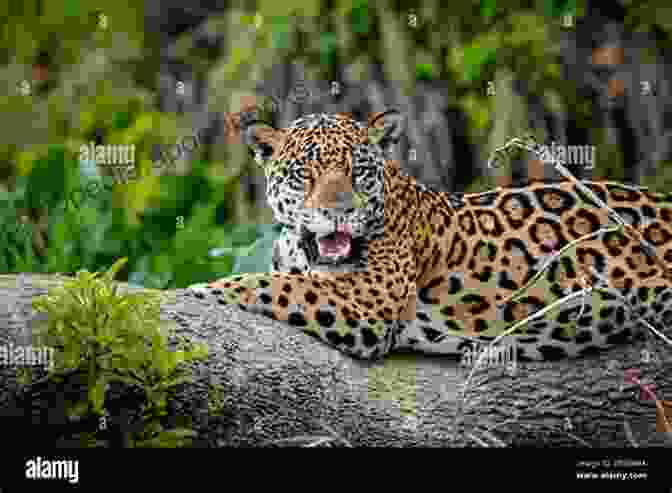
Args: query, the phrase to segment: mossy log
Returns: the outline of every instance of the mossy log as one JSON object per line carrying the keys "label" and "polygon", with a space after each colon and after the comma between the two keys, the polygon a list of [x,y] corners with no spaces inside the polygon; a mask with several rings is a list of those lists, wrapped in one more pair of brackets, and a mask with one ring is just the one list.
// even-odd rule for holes
{"label": "mossy log", "polygon": [[[193,365],[194,382],[179,387],[171,406],[171,416],[186,417],[199,435],[194,446],[268,446],[320,444],[324,446],[431,446],[442,447],[515,445],[589,447],[671,446],[672,440],[656,430],[655,401],[641,399],[638,385],[624,383],[623,369],[640,368],[642,382],[654,383],[658,398],[670,400],[672,393],[672,350],[654,339],[615,349],[593,357],[549,363],[520,363],[513,374],[500,365],[477,369],[469,380],[470,369],[461,366],[455,359],[400,353],[378,362],[355,361],[284,324],[186,295],[183,290],[164,291],[161,320],[177,334],[208,345],[209,357]],[[38,392],[17,382],[16,367],[0,366],[0,422],[8,434],[24,433],[40,443],[68,433],[71,424],[58,407],[64,402],[62,391],[46,384]],[[31,298],[64,281],[61,275],[28,275],[19,286],[15,275],[0,275],[0,344],[21,345],[35,315],[25,310]],[[209,409],[208,398],[212,383],[224,391],[221,409]],[[129,411],[115,405],[109,414],[112,423]],[[651,356],[642,361],[643,350]]]}

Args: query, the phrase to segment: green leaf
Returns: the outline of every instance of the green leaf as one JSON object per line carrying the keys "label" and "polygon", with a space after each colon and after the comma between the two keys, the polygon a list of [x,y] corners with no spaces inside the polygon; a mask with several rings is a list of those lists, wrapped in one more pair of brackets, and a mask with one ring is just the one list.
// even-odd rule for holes
{"label": "green leaf", "polygon": [[80,346],[71,341],[71,344],[66,347],[63,354],[64,359],[64,364],[66,368],[70,368],[75,369],[80,367],[81,357],[81,350]]}
{"label": "green leaf", "polygon": [[553,18],[562,16],[568,14],[575,14],[577,9],[576,0],[545,0],[544,5],[544,12],[547,17]]}
{"label": "green leaf", "polygon": [[175,428],[173,429],[162,431],[162,435],[167,436],[173,437],[181,439],[188,438],[195,438],[199,435],[197,432],[191,429],[185,428]]}
{"label": "green leaf", "polygon": [[93,386],[89,388],[89,399],[92,404],[93,412],[100,415],[104,413],[104,409],[105,393],[107,388],[108,380],[106,375],[100,375]]}
{"label": "green leaf", "polygon": [[130,126],[130,120],[131,120],[129,112],[114,112],[112,119],[112,125],[113,129],[118,130],[128,129]]}
{"label": "green leaf", "polygon": [[278,2],[274,0],[262,0],[257,3],[257,10],[266,17],[271,17],[281,15],[285,15],[289,13],[293,15],[300,15],[308,17],[314,17],[320,15],[320,2],[315,0],[286,0],[283,2]]}
{"label": "green leaf", "polygon": [[351,27],[353,32],[360,34],[364,34],[369,32],[370,26],[368,0],[356,0],[350,14],[351,18]]}
{"label": "green leaf", "polygon": [[322,64],[328,66],[333,64],[335,54],[336,54],[338,39],[336,34],[332,32],[327,32],[320,35],[319,40],[319,47],[320,59]]}
{"label": "green leaf", "polygon": [[128,261],[128,257],[123,257],[115,262],[106,273],[104,277],[107,282],[113,281],[115,277],[118,272]]}
{"label": "green leaf", "polygon": [[71,419],[74,418],[82,417],[89,412],[89,403],[85,401],[77,401],[68,408],[67,414]]}
{"label": "green leaf", "polygon": [[432,80],[435,76],[434,65],[427,63],[420,64],[416,64],[416,80],[423,80],[428,81]]}
{"label": "green leaf", "polygon": [[162,426],[158,420],[154,419],[153,420],[146,416],[146,420],[144,429],[141,433],[146,437],[157,437],[163,430]]}
{"label": "green leaf", "polygon": [[497,8],[497,0],[481,0],[480,5],[481,16],[487,21],[489,21],[495,16]]}
{"label": "green leaf", "polygon": [[115,374],[113,380],[133,386],[144,386],[145,382],[143,379],[138,376],[136,376],[132,370],[127,370],[130,375],[123,375]]}
{"label": "green leaf", "polygon": [[161,431],[154,437],[140,441],[136,441],[135,446],[139,448],[173,448],[181,446],[188,445],[192,440],[198,436],[198,433],[192,430],[181,428],[176,428],[174,429]]}
{"label": "green leaf", "polygon": [[81,11],[81,6],[79,0],[64,0],[63,13],[65,17],[76,17],[80,15]]}
{"label": "green leaf", "polygon": [[163,411],[167,405],[167,399],[164,391],[158,390],[151,390],[146,389],[148,396],[148,400],[150,401],[151,405],[155,412],[158,411]]}
{"label": "green leaf", "polygon": [[271,19],[270,23],[272,45],[274,49],[279,50],[290,49],[291,33],[289,19],[285,16],[276,16]]}
{"label": "green leaf", "polygon": [[190,375],[183,375],[181,376],[167,379],[159,384],[158,388],[166,390],[172,387],[185,383],[192,383],[194,378]]}
{"label": "green leaf", "polygon": [[477,44],[473,44],[465,48],[463,57],[464,63],[464,76],[467,81],[473,82],[479,78],[483,69],[486,65],[495,61],[497,52],[498,51],[496,47],[482,47]]}

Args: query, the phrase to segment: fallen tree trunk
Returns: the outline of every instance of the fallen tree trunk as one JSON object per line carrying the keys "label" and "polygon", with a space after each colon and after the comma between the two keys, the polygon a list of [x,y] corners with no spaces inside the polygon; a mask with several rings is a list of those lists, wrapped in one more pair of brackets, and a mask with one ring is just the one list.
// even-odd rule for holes
{"label": "fallen tree trunk", "polygon": [[[342,446],[437,446],[442,447],[523,445],[607,447],[639,446],[670,446],[672,440],[656,430],[655,402],[640,400],[637,385],[623,384],[623,369],[640,368],[642,381],[654,383],[659,400],[672,397],[672,350],[653,339],[588,358],[550,363],[519,363],[515,375],[500,367],[488,367],[475,371],[473,376],[454,359],[400,353],[376,364],[356,361],[281,323],[185,295],[183,290],[165,291],[160,317],[180,335],[208,345],[209,358],[194,364],[194,383],[181,386],[173,401],[172,414],[190,417],[193,428],[199,432],[196,447],[324,444]],[[36,430],[59,428],[59,433],[71,426],[53,405],[57,390],[47,387],[40,390],[42,396],[53,393],[50,403],[33,397],[35,389],[18,385],[15,368],[0,366],[0,425],[28,435]],[[17,286],[17,275],[0,275],[0,344],[24,345],[32,314],[22,311],[34,296],[46,294],[48,287],[61,283],[62,277],[29,274],[24,286]],[[215,383],[223,387],[223,406],[216,412],[208,409],[209,385]],[[47,416],[35,407],[50,406]],[[643,350],[651,357],[642,362]]]}

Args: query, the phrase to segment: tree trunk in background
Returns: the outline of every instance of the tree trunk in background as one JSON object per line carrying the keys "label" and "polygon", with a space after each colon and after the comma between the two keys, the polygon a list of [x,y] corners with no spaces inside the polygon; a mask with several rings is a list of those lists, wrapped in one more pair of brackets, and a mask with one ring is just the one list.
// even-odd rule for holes
{"label": "tree trunk in background", "polygon": [[[672,157],[670,74],[663,61],[661,34],[628,33],[623,28],[624,10],[617,4],[607,9],[588,1],[586,17],[576,20],[576,28],[563,31],[560,41],[561,68],[563,76],[577,92],[593,99],[593,127],[603,127],[607,143],[622,155],[625,181],[637,184],[655,173],[657,164]],[[307,67],[303,63],[287,61],[275,64],[265,80],[258,84],[256,90],[259,95],[271,96],[281,104],[275,125],[283,126],[307,112],[332,111],[348,112],[362,119],[370,112],[392,107],[400,108],[407,117],[407,132],[400,145],[398,155],[405,169],[425,183],[445,191],[464,191],[465,179],[488,174],[485,164],[488,154],[473,152],[473,146],[485,147],[486,142],[471,142],[451,118],[460,112],[452,103],[449,86],[441,83],[411,82],[405,67],[394,65],[383,67],[371,63],[365,80],[352,78],[353,66],[346,64],[337,68],[341,94],[336,98],[329,96],[330,81],[316,81],[305,77]],[[531,92],[525,80],[515,75],[510,84],[515,95],[500,96],[497,100],[512,97],[507,103],[511,112],[522,116],[521,123],[504,130],[499,110],[492,114],[495,134],[489,137],[488,151],[529,127],[546,135],[547,140],[566,145],[591,145],[588,129],[577,127],[573,115],[573,108],[549,109],[542,96]],[[388,27],[383,34],[383,44],[398,52],[411,52],[399,32],[399,20],[389,9],[377,8],[376,12]],[[160,76],[167,80],[161,93],[165,110],[180,108],[180,104],[174,90],[175,77],[167,67]],[[262,174],[254,174],[243,184],[261,206],[264,202],[264,187]],[[195,120],[212,135],[222,135],[221,122],[198,109]],[[512,184],[524,184],[528,179],[526,161],[518,161],[513,164]],[[290,96],[297,87],[303,87],[313,94],[311,101],[290,102]],[[205,85],[194,83],[195,99],[205,104]],[[194,29],[193,44],[204,43],[207,36],[202,28]],[[575,172],[579,178],[592,179],[591,173],[577,168]],[[171,35],[164,35],[165,53],[170,52]],[[558,175],[546,166],[543,175],[556,180]],[[653,56],[653,61],[646,61],[640,54],[643,48]],[[649,81],[651,85],[650,95],[643,88]],[[187,19],[196,19],[194,12],[187,12]],[[409,92],[401,88],[410,84],[414,88]],[[198,12],[209,12],[207,6]]]}

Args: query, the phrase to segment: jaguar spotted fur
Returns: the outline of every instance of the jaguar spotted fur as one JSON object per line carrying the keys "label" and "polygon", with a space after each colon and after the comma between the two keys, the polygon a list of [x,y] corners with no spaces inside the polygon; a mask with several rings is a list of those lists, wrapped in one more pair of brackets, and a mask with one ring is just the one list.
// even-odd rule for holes
{"label": "jaguar spotted fur", "polygon": [[[370,116],[368,126],[341,114],[320,114],[304,116],[285,129],[275,129],[246,115],[241,121],[241,136],[254,152],[256,161],[266,170],[268,200],[276,219],[286,230],[274,246],[272,272],[238,275],[190,288],[191,293],[200,297],[211,295],[222,304],[230,304],[286,322],[357,358],[376,358],[400,348],[440,354],[459,354],[477,344],[490,342],[517,321],[588,285],[603,284],[604,288],[562,304],[503,339],[515,344],[519,361],[548,360],[580,356],[631,341],[642,318],[664,330],[672,324],[672,281],[668,270],[655,263],[633,235],[603,229],[612,224],[607,213],[571,181],[530,183],[527,187],[500,189],[478,194],[454,194],[434,191],[401,172],[399,163],[387,157],[403,130],[403,118],[396,110]],[[584,182],[597,196],[643,235],[666,265],[672,262],[672,196],[612,182]],[[514,302],[509,299],[548,263],[539,280]],[[553,254],[580,237],[592,234],[558,256]]]}

